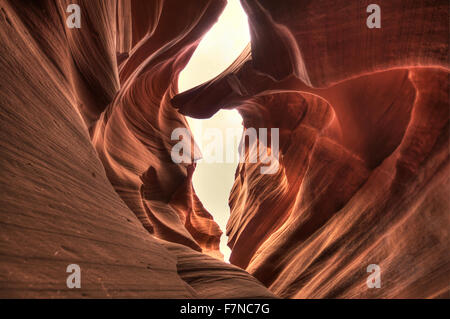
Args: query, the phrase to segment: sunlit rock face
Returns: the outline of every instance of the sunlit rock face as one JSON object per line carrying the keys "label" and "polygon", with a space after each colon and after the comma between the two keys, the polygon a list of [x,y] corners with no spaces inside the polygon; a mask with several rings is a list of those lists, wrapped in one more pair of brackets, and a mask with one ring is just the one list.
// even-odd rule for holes
{"label": "sunlit rock face", "polygon": [[[273,294],[244,270],[223,262],[218,248],[221,231],[196,196],[190,184],[194,165],[172,163],[170,156],[172,128],[186,126],[185,119],[168,103],[176,91],[177,76],[189,59],[201,37],[217,19],[225,5],[225,1],[76,1],[81,9],[81,29],[65,27],[67,5],[75,1],[0,1],[1,80],[0,87],[1,180],[0,185],[1,261],[0,265],[1,297],[103,297],[202,298],[273,298]],[[81,289],[68,289],[66,267],[70,264],[79,264],[82,276]]]}
{"label": "sunlit rock face", "polygon": [[[121,87],[112,101],[101,115],[91,130],[92,141],[105,167],[109,179],[117,192],[128,206],[137,216],[147,230],[159,238],[179,243],[220,258],[219,245],[221,231],[210,215],[204,208],[194,192],[191,182],[194,164],[175,164],[171,158],[171,148],[177,141],[171,139],[172,131],[176,128],[187,128],[186,119],[171,106],[170,99],[176,94],[178,74],[186,64],[199,42],[201,36],[216,20],[225,6],[224,1],[193,1],[186,3],[178,1],[164,1],[159,4],[141,6],[140,2],[124,1],[120,10],[124,10],[121,22],[124,26],[118,40],[123,46],[118,54],[126,57],[118,67]],[[150,16],[158,20],[149,26],[139,20]],[[131,14],[135,11],[141,11],[136,17]],[[130,37],[136,41],[135,45],[129,41]],[[141,10],[147,10],[144,16]]]}
{"label": "sunlit rock face", "polygon": [[[214,79],[174,98],[172,103],[184,114],[200,118],[209,117],[221,108],[236,108],[242,115],[245,127],[278,127],[280,131],[280,169],[274,175],[260,175],[260,164],[244,163],[239,166],[230,199],[231,214],[227,228],[232,255],[229,261],[246,269],[279,296],[291,298],[354,297],[448,297],[450,272],[449,239],[449,162],[448,1],[377,1],[382,9],[382,29],[367,29],[365,4],[355,1],[287,1],[282,4],[269,1],[241,1],[249,16],[252,43],[228,70]],[[382,289],[368,289],[366,268],[375,263],[381,268]]]}
{"label": "sunlit rock face", "polygon": [[[0,218],[1,230],[0,297],[57,297],[254,298],[265,297],[310,298],[333,297],[448,297],[450,274],[449,237],[449,172],[448,1],[377,1],[382,10],[382,28],[366,28],[366,4],[361,1],[241,1],[249,17],[252,42],[226,71],[204,84],[178,95],[177,79],[204,34],[218,18],[226,3],[220,0],[110,1],[76,1],[81,7],[82,28],[66,28],[67,7],[73,0],[32,2],[0,1],[0,124],[1,145]],[[206,119],[222,108],[236,108],[242,116],[245,128],[279,128],[279,168],[275,174],[261,174],[259,163],[240,163],[230,198],[231,213],[227,229],[233,266],[223,262],[218,248],[221,231],[194,192],[191,181],[195,164],[175,164],[170,157],[172,129],[187,126],[183,114]],[[66,266],[79,263],[83,273],[82,289],[66,289]],[[367,289],[367,265],[378,264],[381,270],[381,289]],[[257,141],[246,149],[266,147]]]}

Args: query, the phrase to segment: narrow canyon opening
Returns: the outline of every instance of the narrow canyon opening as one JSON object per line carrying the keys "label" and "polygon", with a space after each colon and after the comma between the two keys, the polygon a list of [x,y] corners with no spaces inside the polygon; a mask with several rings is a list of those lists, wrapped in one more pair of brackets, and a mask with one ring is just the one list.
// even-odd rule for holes
{"label": "narrow canyon opening", "polygon": [[[242,118],[236,110],[221,110],[209,119],[197,119],[186,117],[195,139],[204,157],[198,161],[193,177],[193,186],[204,207],[211,213],[223,232],[220,245],[220,249],[224,256],[224,260],[228,262],[231,251],[227,245],[226,226],[229,215],[228,199],[234,180],[234,176],[238,161],[236,155],[231,163],[226,161],[227,152],[237,153],[240,136],[242,135]],[[250,41],[250,36],[246,14],[241,5],[239,0],[230,0],[216,23],[205,35],[185,68],[180,74],[178,82],[179,92],[183,92],[204,82],[220,74],[238,57]],[[223,162],[209,162],[205,157],[205,145],[213,142],[207,132],[215,131],[221,135],[223,154]],[[232,131],[235,136],[229,136]]]}
{"label": "narrow canyon opening", "polygon": [[[238,0],[205,0],[133,0],[47,1],[0,1],[0,172],[0,298],[146,299],[144,306],[169,318],[209,315],[213,311],[180,312],[181,305],[220,310],[210,317],[225,315],[224,303],[204,300],[250,300],[233,304],[240,312],[229,311],[230,316],[267,316],[252,306],[270,304],[269,298],[316,299],[390,299],[449,298],[450,279],[450,214],[449,1],[385,1],[375,4],[344,0],[291,1],[241,0],[245,15]],[[192,165],[192,145],[186,127],[190,125],[204,160]],[[246,130],[245,161],[237,165],[237,148],[243,134],[242,121]],[[299,307],[290,301],[291,307],[270,306],[269,317],[291,317],[278,313],[279,308],[297,314]],[[185,115],[205,120],[186,120]],[[178,302],[160,302],[172,298]],[[225,247],[228,240],[232,253]]]}

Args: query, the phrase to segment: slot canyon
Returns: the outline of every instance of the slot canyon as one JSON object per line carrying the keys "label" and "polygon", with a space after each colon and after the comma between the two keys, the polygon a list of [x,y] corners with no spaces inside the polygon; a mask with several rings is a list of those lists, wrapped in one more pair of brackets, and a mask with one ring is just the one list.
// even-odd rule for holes
{"label": "slot canyon", "polygon": [[[0,0],[0,174],[0,298],[450,298],[450,283],[449,40],[449,0],[376,0],[381,10],[381,28],[369,28],[366,23],[370,1],[326,0],[240,0],[248,19],[250,42],[223,72],[181,93],[178,87],[179,77],[207,32],[214,26],[227,4],[226,0]],[[192,185],[196,164],[195,151],[189,163],[175,163],[171,157],[173,129],[189,127],[186,117],[205,120],[230,109],[241,114],[244,132],[250,128],[279,128],[279,164],[275,174],[260,174],[263,163],[244,161],[237,165],[228,199],[229,213],[226,229],[220,229],[215,212],[207,210]],[[67,289],[68,264],[78,264],[83,272],[81,289]],[[366,282],[371,263],[381,268],[381,289],[369,289]],[[68,28],[68,5],[77,4],[80,9],[80,27]],[[227,263],[220,248],[220,239],[227,234],[231,255]],[[249,145],[242,156],[248,159],[251,148],[270,147],[259,140]],[[209,175],[211,182],[222,177]]]}

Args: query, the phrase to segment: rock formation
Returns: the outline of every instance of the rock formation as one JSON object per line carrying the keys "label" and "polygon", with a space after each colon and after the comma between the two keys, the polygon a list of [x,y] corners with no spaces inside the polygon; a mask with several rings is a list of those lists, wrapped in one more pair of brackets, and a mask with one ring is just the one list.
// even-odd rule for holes
{"label": "rock formation", "polygon": [[[282,4],[262,1],[242,1],[248,14],[252,37],[251,46],[224,72],[213,80],[176,96],[172,102],[184,114],[200,118],[209,117],[221,108],[237,108],[243,117],[245,128],[280,127],[280,169],[276,175],[260,175],[260,164],[244,163],[239,166],[230,199],[231,214],[227,228],[232,255],[231,262],[247,270],[279,296],[291,298],[356,297],[449,297],[449,174],[448,1],[378,1],[383,13],[382,29],[368,29],[365,24],[365,6],[357,1],[287,1]],[[366,289],[366,267],[371,264],[380,265],[383,279],[383,289]]]}
{"label": "rock formation", "polygon": [[[0,0],[0,78],[1,192],[0,297],[80,297],[237,298],[320,298],[327,297],[348,298],[449,297],[450,264],[448,230],[450,225],[449,180],[449,43],[448,1],[378,0],[382,13],[382,28],[368,29],[365,1],[299,1],[241,0],[249,18],[252,41],[237,60],[218,77],[178,95],[177,78],[207,30],[214,24],[226,4],[225,0],[84,0],[46,0],[35,2]],[[260,174],[261,163],[240,163],[230,198],[231,213],[227,229],[233,266],[220,260],[219,241],[222,232],[196,195],[191,180],[196,164],[175,164],[170,157],[172,129],[187,126],[184,115],[207,119],[222,108],[236,108],[243,117],[245,128],[280,128],[280,165],[276,174]],[[66,288],[66,266],[79,263],[83,273],[82,289]],[[376,264],[381,267],[382,289],[367,289],[367,265]],[[73,2],[81,7],[82,28],[68,28],[66,7]],[[268,147],[259,141],[246,148]]]}
{"label": "rock formation", "polygon": [[[176,91],[177,75],[187,62],[200,38],[216,20],[225,5],[224,1],[94,1],[79,1],[83,17],[81,29],[65,28],[65,9],[69,2],[41,1],[37,2],[1,1],[0,32],[1,52],[0,67],[2,76],[0,93],[1,115],[1,230],[0,297],[141,297],[164,298],[260,298],[275,297],[264,286],[243,270],[202,253],[219,256],[218,245],[221,232],[192,190],[191,178],[194,166],[173,164],[168,154],[171,128],[186,124],[184,117],[169,105],[169,101]],[[66,267],[70,264],[79,264],[82,274],[82,289],[68,289],[66,285]]]}

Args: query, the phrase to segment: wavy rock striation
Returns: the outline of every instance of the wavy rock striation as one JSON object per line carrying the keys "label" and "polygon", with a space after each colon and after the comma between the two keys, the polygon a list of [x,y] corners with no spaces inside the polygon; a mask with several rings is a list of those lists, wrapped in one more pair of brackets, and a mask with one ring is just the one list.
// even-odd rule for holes
{"label": "wavy rock striation", "polygon": [[[187,126],[184,118],[167,103],[175,93],[177,76],[188,60],[202,35],[214,22],[225,5],[224,1],[77,1],[81,8],[82,26],[79,30],[65,27],[67,1],[52,1],[26,2],[1,0],[0,5],[0,69],[2,74],[0,94],[1,171],[0,222],[1,232],[0,297],[61,297],[244,298],[273,298],[273,294],[245,271],[204,253],[221,258],[218,248],[221,231],[194,193],[191,182],[194,165],[175,165],[170,158],[170,133],[173,128]],[[77,263],[81,268],[81,289],[68,289],[66,285],[66,266]]]}
{"label": "wavy rock striation", "polygon": [[[382,13],[382,29],[367,29],[365,1],[300,1],[241,0],[249,18],[252,42],[229,68],[214,79],[178,95],[177,79],[205,32],[212,26],[225,6],[225,0],[148,0],[75,1],[81,8],[82,28],[68,29],[66,23],[68,0],[32,2],[0,0],[0,134],[1,138],[0,225],[0,297],[48,297],[271,298],[277,296],[290,298],[449,297],[450,264],[449,247],[449,110],[448,1],[378,0]],[[242,115],[245,128],[280,128],[279,167],[275,174],[261,174],[262,163],[240,163],[230,198],[231,214],[227,228],[233,266],[223,262],[219,247],[221,231],[195,194],[191,180],[196,164],[175,164],[171,158],[173,128],[188,127],[183,114],[201,118],[209,117],[222,108],[236,108]],[[82,267],[82,289],[66,288],[66,266],[75,263]],[[367,289],[368,264],[380,265],[382,289]],[[258,140],[248,143],[244,156],[252,149],[270,147]]]}
{"label": "wavy rock striation", "polygon": [[[449,239],[449,126],[448,1],[378,1],[382,11],[382,29],[366,28],[365,6],[362,2],[334,1],[287,1],[282,4],[262,0],[242,2],[249,16],[252,43],[228,69],[210,81],[174,97],[173,102],[181,113],[200,118],[209,117],[221,108],[236,108],[242,115],[245,128],[276,127],[280,129],[280,168],[275,175],[260,175],[261,163],[244,163],[239,165],[230,199],[231,214],[227,228],[232,262],[247,270],[279,296],[291,298],[448,297],[450,272]],[[366,268],[370,263],[381,266],[382,289],[368,289]],[[257,140],[250,148],[268,146]]]}
{"label": "wavy rock striation", "polygon": [[[139,219],[147,230],[159,238],[183,244],[199,251],[203,251],[214,256],[220,256],[219,245],[221,231],[210,215],[203,207],[194,192],[191,181],[194,165],[176,164],[172,161],[170,153],[172,147],[177,141],[171,139],[172,131],[176,128],[188,126],[185,120],[170,104],[170,100],[176,93],[178,75],[185,65],[198,44],[201,36],[216,20],[225,4],[221,1],[192,1],[187,4],[177,1],[168,1],[143,9],[147,10],[146,16],[154,16],[158,19],[151,27],[136,21],[138,28],[131,27],[131,35],[126,32],[120,36],[119,43],[128,43],[126,39],[132,37],[137,43],[131,48],[124,46],[119,54],[126,57],[119,66],[119,75],[121,86],[114,99],[106,108],[92,128],[92,141],[102,161],[109,179],[117,192]],[[123,13],[122,23],[134,26],[133,15]],[[132,7],[141,3],[131,3],[131,12],[139,9]]]}

